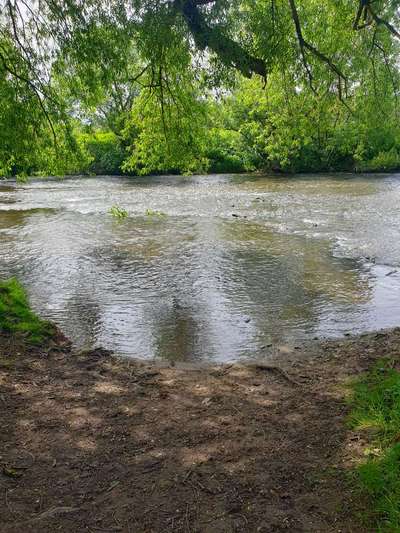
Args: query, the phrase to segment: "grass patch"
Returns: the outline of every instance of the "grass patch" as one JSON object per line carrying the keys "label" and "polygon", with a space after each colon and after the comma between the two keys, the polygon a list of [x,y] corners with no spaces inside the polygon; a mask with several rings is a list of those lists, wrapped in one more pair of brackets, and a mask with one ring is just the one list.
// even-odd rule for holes
{"label": "grass patch", "polygon": [[50,338],[54,333],[54,327],[48,322],[40,319],[30,308],[26,294],[22,286],[15,278],[0,283],[0,333],[6,333],[21,336],[30,344],[39,344]]}
{"label": "grass patch", "polygon": [[359,430],[366,430],[370,436],[370,447],[365,450],[367,459],[358,467],[356,479],[363,493],[367,495],[371,503],[371,509],[367,518],[375,522],[374,531],[385,532],[400,531],[400,372],[392,367],[389,361],[382,361],[353,385],[353,392],[351,401],[352,409],[350,417],[350,422],[352,427]]}

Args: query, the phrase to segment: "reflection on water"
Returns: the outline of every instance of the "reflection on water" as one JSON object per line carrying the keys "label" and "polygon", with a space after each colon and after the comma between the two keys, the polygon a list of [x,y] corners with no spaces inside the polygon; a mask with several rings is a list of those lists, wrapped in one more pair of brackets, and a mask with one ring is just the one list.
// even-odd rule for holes
{"label": "reflection on water", "polygon": [[[305,177],[292,179],[245,176],[198,176],[190,178],[92,178],[34,182],[24,186],[0,185],[0,277],[18,276],[26,286],[34,306],[42,315],[56,321],[79,347],[103,346],[122,354],[143,358],[159,357],[174,360],[210,359],[224,361],[261,356],[270,344],[289,344],[319,336],[338,336],[348,331],[357,332],[400,324],[400,273],[391,273],[400,263],[399,215],[400,183],[396,177]],[[106,213],[113,204],[125,207],[131,216],[118,222]],[[165,213],[167,217],[145,216],[147,208]]]}

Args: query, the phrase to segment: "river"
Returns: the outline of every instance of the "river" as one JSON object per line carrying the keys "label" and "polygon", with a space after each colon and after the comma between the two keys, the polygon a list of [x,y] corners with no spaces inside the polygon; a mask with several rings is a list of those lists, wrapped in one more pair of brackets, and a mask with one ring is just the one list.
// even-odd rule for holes
{"label": "river", "polygon": [[[331,338],[400,325],[400,176],[341,175],[281,177],[242,175],[124,178],[107,177],[34,180],[24,184],[0,181],[0,278],[15,276],[25,285],[35,311],[56,322],[78,349],[102,346],[119,354],[143,359],[162,358],[177,361],[229,361],[266,356],[278,347],[295,345],[319,337]],[[118,221],[108,213],[113,204],[125,208],[130,215]]]}

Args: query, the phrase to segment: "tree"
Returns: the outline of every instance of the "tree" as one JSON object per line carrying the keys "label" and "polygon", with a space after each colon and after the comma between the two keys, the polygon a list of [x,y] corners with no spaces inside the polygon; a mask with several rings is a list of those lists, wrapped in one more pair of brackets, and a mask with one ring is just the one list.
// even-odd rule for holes
{"label": "tree", "polygon": [[[312,82],[311,59],[317,59],[345,83],[346,77],[342,61],[325,49],[317,35],[333,28],[337,31],[367,31],[374,34],[375,43],[380,44],[382,29],[395,38],[400,37],[395,25],[398,21],[397,2],[390,0],[360,0],[352,2],[345,0],[329,0],[323,3],[312,0],[271,0],[267,3],[256,0],[180,0],[152,2],[145,0],[130,2],[122,0],[101,1],[89,0],[45,0],[29,2],[25,0],[1,0],[1,33],[12,39],[31,72],[32,89],[39,93],[44,72],[43,64],[50,64],[61,50],[66,50],[87,64],[105,56],[118,62],[132,39],[145,59],[162,61],[162,57],[156,58],[151,45],[159,43],[161,38],[166,38],[165,43],[171,40],[168,32],[187,42],[192,41],[197,52],[207,51],[214,55],[226,66],[235,68],[247,77],[257,74],[265,78],[270,71],[271,65],[281,58],[288,44],[293,45],[293,34],[297,41],[297,55]],[[1,51],[1,60],[12,76],[19,73],[4,47]],[[99,41],[104,47],[105,41],[100,33],[111,30],[112,45],[100,51],[97,46]],[[114,39],[115,33],[122,39]]]}
{"label": "tree", "polygon": [[[260,85],[270,90],[273,83],[299,88],[303,94],[318,101],[336,99],[352,114],[360,102],[360,85],[379,86],[382,76],[392,84],[391,98],[397,98],[398,10],[394,0],[233,0],[39,0],[0,0],[0,63],[8,83],[21,85],[34,101],[54,139],[60,127],[68,128],[74,118],[102,123],[119,135],[123,129],[139,135],[135,145],[143,155],[132,154],[131,165],[146,168],[145,158],[163,156],[149,153],[149,144],[145,138],[151,124],[145,117],[157,111],[158,117],[154,122],[154,141],[162,144],[163,137],[173,144],[174,131],[190,136],[190,131],[178,125],[193,112],[193,118],[200,121],[202,102],[207,95],[211,100],[218,87],[232,85],[231,80],[255,77]],[[41,131],[34,120],[31,124],[39,136]],[[178,102],[184,98],[185,107]],[[132,105],[135,113],[129,116]]]}

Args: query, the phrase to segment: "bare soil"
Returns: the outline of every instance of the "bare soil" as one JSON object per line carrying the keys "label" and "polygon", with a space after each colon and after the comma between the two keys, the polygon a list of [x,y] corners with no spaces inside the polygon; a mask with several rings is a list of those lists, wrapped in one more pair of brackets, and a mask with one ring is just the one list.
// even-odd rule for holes
{"label": "bare soil", "polygon": [[5,533],[36,532],[219,532],[358,532],[371,530],[359,523],[357,517],[364,504],[353,491],[347,475],[363,448],[362,436],[350,431],[346,425],[346,382],[386,354],[398,359],[400,355],[400,329],[336,342],[323,342],[298,350],[285,349],[275,361],[231,365],[187,367],[150,364],[115,357],[103,350],[75,354],[66,340],[61,337],[45,348],[29,349],[5,336],[0,337],[0,530]]}

